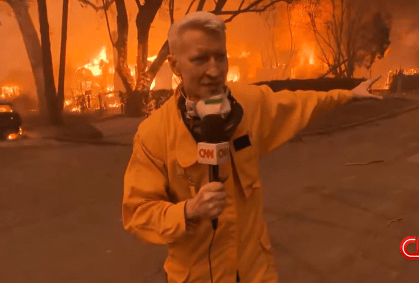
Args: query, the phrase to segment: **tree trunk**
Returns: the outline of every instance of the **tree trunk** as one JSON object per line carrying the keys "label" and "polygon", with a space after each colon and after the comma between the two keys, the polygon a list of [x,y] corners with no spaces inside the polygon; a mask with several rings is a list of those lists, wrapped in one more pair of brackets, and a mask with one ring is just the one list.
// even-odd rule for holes
{"label": "tree trunk", "polygon": [[140,100],[140,104],[132,107],[139,112],[133,114],[136,116],[140,116],[144,114],[148,100],[152,80],[147,76],[146,69],[147,71],[148,46],[149,32],[153,21],[163,1],[161,0],[146,0],[143,4],[138,6],[138,11],[136,19],[137,35],[137,73],[135,89],[133,95],[139,97],[132,101],[136,103]]}
{"label": "tree trunk", "polygon": [[62,122],[62,116],[58,110],[57,99],[53,70],[49,32],[49,27],[46,0],[38,0],[38,13],[39,17],[42,48],[43,68],[45,87],[45,91],[47,103],[48,114],[50,123],[54,125],[60,125]]}
{"label": "tree trunk", "polygon": [[67,30],[68,14],[68,10],[69,0],[63,0],[62,26],[61,37],[61,47],[60,56],[59,77],[57,99],[57,101],[58,111],[62,114],[64,103],[64,94],[65,72],[65,67],[67,39]]}
{"label": "tree trunk", "polygon": [[164,63],[170,53],[169,48],[168,42],[167,39],[161,48],[157,56],[153,62],[148,69],[146,73],[149,80],[153,81],[159,70]]}
{"label": "tree trunk", "polygon": [[130,70],[127,63],[127,58],[128,26],[128,17],[124,0],[117,0],[115,1],[117,12],[117,30],[118,38],[114,45],[117,51],[117,62],[115,68],[116,71],[119,76],[120,77],[126,91],[127,97],[125,108],[125,114],[132,117],[135,116],[141,116],[142,114],[140,106],[141,106],[141,97],[138,92],[134,91],[135,85],[135,81],[131,75]]}
{"label": "tree trunk", "polygon": [[5,2],[7,2],[13,10],[21,32],[25,47],[30,63],[35,83],[38,100],[39,107],[39,111],[41,115],[47,115],[47,107],[45,93],[43,68],[42,55],[42,51],[41,46],[38,35],[33,22],[29,14],[28,7],[28,1],[24,0],[16,1],[9,0]]}
{"label": "tree trunk", "polygon": [[128,93],[132,92],[132,88],[130,83],[130,79],[131,75],[128,67],[127,60],[127,53],[128,31],[128,18],[125,4],[125,0],[116,0],[117,18],[117,33],[118,35],[117,40],[115,43],[115,47],[117,51],[117,60],[115,68],[121,79],[125,88],[126,92]]}

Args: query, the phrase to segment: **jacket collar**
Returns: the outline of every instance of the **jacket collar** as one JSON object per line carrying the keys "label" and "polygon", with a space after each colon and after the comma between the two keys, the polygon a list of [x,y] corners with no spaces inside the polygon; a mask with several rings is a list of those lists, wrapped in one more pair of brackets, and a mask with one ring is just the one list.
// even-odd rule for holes
{"label": "jacket collar", "polygon": [[181,95],[177,88],[174,94],[175,98],[175,102],[173,106],[177,114],[176,117],[176,138],[175,153],[177,161],[180,166],[184,168],[188,167],[196,163],[198,158],[198,149],[197,144],[191,133],[185,124],[182,118],[179,108],[177,107],[180,95]]}
{"label": "jacket collar", "polygon": [[[174,92],[175,98],[174,100],[176,109],[177,117],[176,147],[176,158],[179,165],[184,168],[191,166],[197,162],[198,156],[198,149],[196,140],[193,136],[190,129],[186,125],[181,112],[179,104],[179,99],[181,99],[181,95],[178,87]],[[236,119],[236,122],[230,120],[232,125],[235,123],[238,123],[237,128],[236,126],[231,126],[232,136],[229,141],[231,141],[247,133],[247,129],[243,122],[243,109],[233,97],[229,94],[231,101],[235,104],[235,108],[237,114],[236,118],[230,118],[232,119]]]}

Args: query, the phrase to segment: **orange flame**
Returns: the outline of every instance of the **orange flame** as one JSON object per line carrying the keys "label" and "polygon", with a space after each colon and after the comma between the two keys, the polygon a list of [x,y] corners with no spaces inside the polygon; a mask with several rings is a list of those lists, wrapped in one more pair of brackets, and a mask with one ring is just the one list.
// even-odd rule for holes
{"label": "orange flame", "polygon": [[97,56],[90,62],[84,65],[83,67],[91,71],[94,76],[98,76],[102,74],[101,66],[100,65],[102,60],[107,63],[109,63],[106,53],[106,46],[103,46],[101,50]]}
{"label": "orange flame", "polygon": [[237,66],[232,66],[228,68],[230,69],[229,70],[227,76],[227,81],[230,82],[236,82],[240,80],[240,74],[239,67]]}
{"label": "orange flame", "polygon": [[11,99],[20,95],[20,88],[17,86],[3,86],[2,88],[1,86],[1,91],[0,98],[3,99]]}

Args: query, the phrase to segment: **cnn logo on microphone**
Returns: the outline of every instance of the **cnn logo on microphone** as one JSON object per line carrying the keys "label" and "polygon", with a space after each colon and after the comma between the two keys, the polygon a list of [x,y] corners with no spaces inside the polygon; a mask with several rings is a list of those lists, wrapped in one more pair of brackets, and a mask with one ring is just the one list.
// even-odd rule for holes
{"label": "cnn logo on microphone", "polygon": [[[419,237],[417,240],[415,236],[409,236],[402,240],[401,244],[400,245],[400,251],[403,256],[407,259],[412,260],[419,260]],[[416,252],[411,252],[407,251],[407,247],[410,245],[416,245]]]}
{"label": "cnn logo on microphone", "polygon": [[203,143],[198,143],[198,162],[202,164],[217,165],[222,164],[227,162],[229,158],[229,143],[227,142],[213,144],[209,143],[205,143],[201,142]]}

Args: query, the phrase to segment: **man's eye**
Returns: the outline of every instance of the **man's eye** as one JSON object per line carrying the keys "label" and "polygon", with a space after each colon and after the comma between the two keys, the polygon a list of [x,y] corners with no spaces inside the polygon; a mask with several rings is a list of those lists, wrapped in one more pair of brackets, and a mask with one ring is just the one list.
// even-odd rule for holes
{"label": "man's eye", "polygon": [[201,62],[205,61],[206,57],[204,56],[198,56],[200,57],[196,57],[191,60],[194,62]]}
{"label": "man's eye", "polygon": [[222,61],[226,59],[227,58],[226,54],[220,54],[217,56],[217,60]]}

